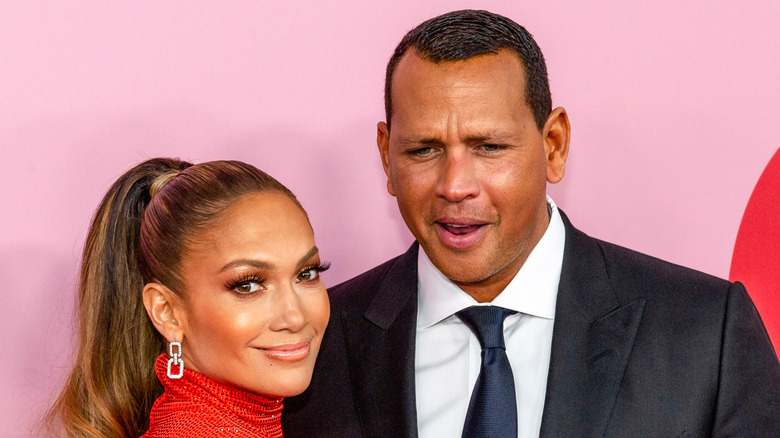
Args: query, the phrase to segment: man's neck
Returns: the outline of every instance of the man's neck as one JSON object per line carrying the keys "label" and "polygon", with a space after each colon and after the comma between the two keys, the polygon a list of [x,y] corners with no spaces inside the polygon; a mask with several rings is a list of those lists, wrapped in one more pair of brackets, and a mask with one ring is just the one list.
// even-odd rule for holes
{"label": "man's neck", "polygon": [[520,261],[517,260],[492,276],[482,281],[474,283],[462,283],[453,281],[458,287],[467,293],[479,303],[488,303],[493,301],[505,289],[515,276],[524,263],[527,255]]}

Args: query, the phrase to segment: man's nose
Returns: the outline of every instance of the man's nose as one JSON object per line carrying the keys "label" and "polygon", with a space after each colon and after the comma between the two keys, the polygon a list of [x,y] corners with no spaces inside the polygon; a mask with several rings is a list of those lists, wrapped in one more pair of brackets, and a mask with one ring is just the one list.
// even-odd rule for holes
{"label": "man's nose", "polygon": [[444,198],[450,202],[458,202],[469,198],[478,196],[480,191],[480,187],[476,172],[474,160],[469,151],[464,148],[460,148],[445,151],[445,159],[441,161],[439,172],[439,180],[437,186],[436,194]]}

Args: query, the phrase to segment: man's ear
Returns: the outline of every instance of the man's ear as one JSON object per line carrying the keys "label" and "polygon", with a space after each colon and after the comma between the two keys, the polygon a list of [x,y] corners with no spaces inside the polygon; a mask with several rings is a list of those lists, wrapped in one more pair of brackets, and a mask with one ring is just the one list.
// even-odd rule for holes
{"label": "man's ear", "polygon": [[558,107],[551,112],[545,124],[542,135],[543,137],[547,167],[547,181],[551,183],[557,183],[562,180],[565,172],[565,165],[569,150],[571,129],[567,113],[563,107]]}
{"label": "man's ear", "polygon": [[143,292],[143,303],[150,318],[157,331],[170,342],[176,341],[181,342],[184,336],[184,313],[181,307],[181,299],[169,289],[163,285],[158,283],[153,282],[145,285]]}
{"label": "man's ear", "polygon": [[384,122],[379,122],[377,125],[377,145],[382,162],[383,168],[387,177],[387,188],[389,195],[396,196],[390,175],[389,154],[389,132],[387,124]]}

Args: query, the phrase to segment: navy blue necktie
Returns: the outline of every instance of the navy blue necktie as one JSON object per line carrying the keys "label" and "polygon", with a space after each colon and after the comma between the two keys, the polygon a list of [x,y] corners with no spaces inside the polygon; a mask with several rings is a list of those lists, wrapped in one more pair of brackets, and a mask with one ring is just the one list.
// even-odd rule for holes
{"label": "navy blue necktie", "polygon": [[480,372],[473,390],[465,421],[462,438],[516,438],[518,433],[517,424],[517,407],[514,380],[510,364],[506,354],[503,332],[503,323],[506,316],[517,312],[494,306],[473,306],[458,312],[457,316],[468,326],[477,337],[482,348]]}

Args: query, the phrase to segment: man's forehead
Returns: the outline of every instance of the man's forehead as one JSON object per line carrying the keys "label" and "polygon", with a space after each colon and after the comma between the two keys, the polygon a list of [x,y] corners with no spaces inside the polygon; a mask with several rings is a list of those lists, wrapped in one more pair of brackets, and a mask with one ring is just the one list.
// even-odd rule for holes
{"label": "man's forehead", "polygon": [[478,105],[480,100],[488,100],[488,93],[495,93],[497,89],[508,98],[517,98],[525,104],[524,72],[522,64],[518,58],[510,52],[502,52],[495,54],[484,54],[464,60],[433,62],[422,59],[415,53],[406,54],[402,59],[394,76],[391,89],[393,94],[394,112],[401,109],[398,105],[412,98],[416,106],[427,103],[435,105],[443,104],[439,99],[457,100],[461,95],[470,105]]}
{"label": "man's forehead", "polygon": [[[395,102],[400,87],[412,86],[418,87],[444,85],[446,81],[457,79],[462,81],[476,78],[493,73],[498,69],[512,72],[512,78],[508,85],[521,91],[523,100],[525,100],[525,82],[526,70],[519,56],[512,49],[503,49],[496,53],[485,53],[461,60],[450,60],[435,62],[426,59],[419,54],[416,49],[410,49],[400,60],[392,79],[391,90]],[[403,90],[407,92],[412,90]]]}

